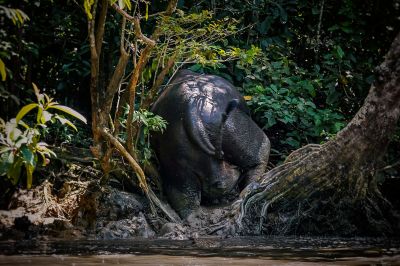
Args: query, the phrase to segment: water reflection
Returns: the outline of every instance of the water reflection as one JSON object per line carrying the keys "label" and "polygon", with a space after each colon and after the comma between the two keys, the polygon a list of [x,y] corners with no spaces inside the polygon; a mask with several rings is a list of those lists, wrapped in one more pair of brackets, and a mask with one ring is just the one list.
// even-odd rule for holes
{"label": "water reflection", "polygon": [[[239,266],[246,265],[297,265],[301,266],[316,265],[321,265],[322,262],[295,261],[291,260],[277,260],[263,257],[259,258],[221,257],[205,257],[183,256],[153,255],[106,255],[84,256],[76,256],[54,255],[46,256],[40,255],[0,256],[0,265],[35,265],[39,266],[48,265],[68,265],[72,266],[85,265],[235,265]],[[323,265],[399,265],[400,261],[400,257],[384,257],[380,258],[351,258],[347,259],[343,258],[336,261],[323,262]]]}
{"label": "water reflection", "polygon": [[400,265],[400,239],[382,239],[360,238],[349,239],[329,238],[298,238],[276,237],[249,237],[245,238],[219,239],[215,238],[204,238],[181,241],[174,241],[163,239],[108,240],[60,241],[0,241],[0,265],[97,265],[101,264],[136,265],[272,265],[332,265]]}

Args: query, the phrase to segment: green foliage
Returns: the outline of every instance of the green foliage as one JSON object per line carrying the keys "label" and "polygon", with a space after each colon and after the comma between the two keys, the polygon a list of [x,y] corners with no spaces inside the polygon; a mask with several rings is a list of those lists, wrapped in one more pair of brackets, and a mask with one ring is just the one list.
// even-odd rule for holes
{"label": "green foliage", "polygon": [[[146,110],[140,110],[138,111],[134,111],[132,123],[136,123],[137,127],[140,131],[137,136],[136,143],[135,147],[138,152],[140,158],[140,162],[144,164],[148,163],[152,156],[153,152],[150,146],[150,139],[151,133],[158,132],[163,133],[167,126],[167,123],[161,116],[155,115],[151,112]],[[123,116],[120,120],[123,127],[126,127],[127,120],[127,116],[129,111],[129,105],[125,110],[125,112]],[[124,140],[126,140],[126,134],[124,133],[119,136]]]}
{"label": "green foliage", "polygon": [[268,56],[273,58],[263,57],[259,57],[251,66],[238,63],[237,68],[239,73],[243,73],[242,78],[244,82],[243,88],[243,92],[248,100],[248,104],[252,111],[253,117],[267,132],[274,139],[276,134],[278,134],[278,140],[274,140],[276,144],[280,145],[279,150],[285,153],[292,149],[296,149],[307,143],[324,141],[326,137],[334,134],[344,127],[345,123],[345,117],[336,109],[327,103],[324,91],[324,81],[316,74],[305,70],[286,57],[277,48],[271,48]]}
{"label": "green foliage", "polygon": [[[15,119],[11,119],[9,122],[5,123],[3,119],[0,119],[0,176],[6,176],[11,180],[14,185],[18,184],[23,167],[25,171],[27,181],[26,185],[28,189],[32,186],[32,181],[33,173],[39,161],[41,161],[43,166],[47,165],[51,156],[57,156],[48,146],[45,142],[40,141],[42,135],[40,130],[47,127],[48,122],[52,123],[58,121],[71,127],[76,130],[76,126],[62,115],[55,113],[51,113],[51,111],[60,111],[80,120],[86,124],[86,119],[74,110],[68,107],[59,104],[47,95],[40,93],[37,87],[33,84],[38,103],[31,103],[21,108]],[[22,120],[24,117],[34,109],[38,109],[35,121],[32,126]]]}
{"label": "green foliage", "polygon": [[[9,8],[2,5],[0,5],[0,19],[5,15],[6,17],[12,21],[12,23],[18,27],[21,27],[26,20],[29,20],[29,18],[23,11],[19,9]],[[7,74],[6,70],[6,66],[2,58],[7,58],[10,56],[6,49],[8,45],[8,43],[3,43],[5,44],[0,45],[0,70],[1,80],[4,81],[6,80]]]}
{"label": "green foliage", "polygon": [[93,5],[95,1],[93,0],[84,0],[84,9],[89,20],[93,19],[93,16],[91,12],[92,5]]}
{"label": "green foliage", "polygon": [[177,16],[173,17],[161,16],[159,20],[161,32],[163,37],[155,52],[159,54],[153,64],[158,65],[158,61],[166,58],[166,54],[177,53],[183,60],[183,64],[199,64],[202,66],[220,67],[222,62],[240,59],[249,62],[261,51],[255,45],[249,49],[241,49],[241,48],[227,45],[227,37],[235,35],[239,30],[237,26],[238,22],[237,20],[226,17],[219,19],[215,19],[211,11],[203,10],[198,13],[184,13],[181,9]]}
{"label": "green foliage", "polygon": [[90,70],[89,57],[90,53],[86,42],[87,32],[81,28],[87,28],[84,12],[77,12],[76,1],[68,0],[62,2],[33,0],[33,1],[22,0],[10,2],[7,6],[11,5],[15,9],[23,10],[30,19],[24,22],[20,27],[16,27],[9,18],[0,19],[3,23],[0,32],[0,59],[5,63],[7,79],[0,83],[0,112],[5,115],[6,120],[12,119],[11,115],[15,113],[34,96],[31,89],[32,81],[40,83],[48,95],[56,96],[62,104],[77,108],[81,111],[88,111],[90,100],[87,90]]}
{"label": "green foliage", "polygon": [[231,38],[227,37],[223,48],[233,46],[245,49],[253,45],[262,48],[254,60],[248,64],[242,62],[228,63],[216,69],[194,65],[192,70],[220,75],[230,80],[244,91],[254,118],[271,139],[273,148],[284,154],[309,142],[320,143],[331,137],[351,119],[362,103],[374,78],[373,68],[380,63],[395,35],[400,29],[397,19],[399,12],[399,6],[392,2],[360,1],[343,0],[339,1],[277,1],[258,0],[249,2],[237,0],[227,2],[216,0],[214,5],[209,6],[209,2],[193,5],[188,1],[183,2],[195,11],[207,8],[215,10],[217,20],[227,16],[241,22],[237,26],[243,29]]}
{"label": "green foliage", "polygon": [[47,125],[47,127],[41,129],[41,133],[44,141],[48,143],[52,143],[52,145],[62,145],[67,144],[71,146],[84,148],[88,148],[92,143],[92,139],[91,132],[84,126],[80,126],[79,124],[75,124],[78,130],[76,131],[71,131],[70,127],[66,127],[60,123],[52,123]]}
{"label": "green foliage", "polygon": [[[223,76],[242,89],[249,101],[254,117],[271,139],[273,148],[284,153],[308,142],[320,142],[331,136],[351,118],[362,103],[370,85],[374,78],[373,69],[379,63],[399,28],[399,9],[394,1],[351,0],[329,1],[300,1],[296,0],[274,1],[263,0],[249,1],[234,0],[230,1],[178,1],[177,13],[171,17],[148,15],[162,11],[167,1],[141,1],[133,2],[137,7],[129,11],[128,0],[112,1],[122,8],[142,18],[142,33],[150,38],[157,18],[162,21],[162,34],[149,62],[145,67],[136,99],[139,104],[146,91],[174,53],[178,51],[176,62],[180,68],[184,63],[193,70]],[[19,104],[32,97],[29,85],[33,79],[43,85],[49,95],[56,95],[64,104],[89,112],[90,100],[88,93],[90,73],[89,48],[87,44],[86,11],[77,12],[76,1],[13,1],[12,8],[24,11],[31,19],[18,27],[2,12],[4,26],[0,32],[0,75],[7,80],[0,83],[0,111],[7,116],[16,112]],[[105,37],[101,59],[102,83],[106,83],[118,59],[119,52],[120,16],[110,11],[106,23]],[[134,38],[133,27],[127,27],[125,36],[132,46],[139,50],[144,46],[141,41]],[[87,5],[89,11],[93,1],[86,0],[79,3]],[[305,106],[304,114],[296,107],[300,104]],[[75,140],[66,133],[65,138],[69,142]],[[126,73],[130,73],[133,66],[129,64]],[[265,117],[269,111],[273,114]]]}
{"label": "green foliage", "polygon": [[0,5],[0,16],[1,16],[5,15],[8,19],[12,20],[12,23],[17,26],[19,27],[23,25],[23,23],[27,20],[29,20],[29,18],[23,11],[19,9],[9,8],[2,5]]}

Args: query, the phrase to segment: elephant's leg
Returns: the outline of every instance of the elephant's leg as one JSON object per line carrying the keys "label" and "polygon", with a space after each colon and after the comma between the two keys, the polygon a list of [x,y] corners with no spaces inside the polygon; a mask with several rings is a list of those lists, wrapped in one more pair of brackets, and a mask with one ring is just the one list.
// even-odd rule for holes
{"label": "elephant's leg", "polygon": [[193,182],[189,182],[187,181],[177,185],[173,184],[166,184],[165,187],[167,196],[170,203],[172,207],[176,210],[180,217],[184,219],[191,214],[191,213],[199,208],[201,200],[201,187]]}
{"label": "elephant's leg", "polygon": [[243,187],[258,180],[258,179],[266,170],[269,157],[270,147],[270,141],[264,133],[246,113],[239,109],[235,109],[230,113],[225,122],[222,133],[222,146],[225,158],[231,163],[241,168],[243,172],[241,178]]}

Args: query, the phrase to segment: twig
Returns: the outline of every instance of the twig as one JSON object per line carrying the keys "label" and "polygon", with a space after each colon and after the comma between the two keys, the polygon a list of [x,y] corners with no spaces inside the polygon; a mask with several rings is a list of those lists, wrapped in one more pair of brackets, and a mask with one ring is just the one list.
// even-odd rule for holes
{"label": "twig", "polygon": [[130,165],[138,176],[139,181],[139,185],[145,193],[145,194],[149,201],[151,209],[154,215],[156,214],[155,207],[154,209],[154,204],[160,208],[167,216],[171,221],[176,222],[180,220],[178,216],[172,213],[170,209],[163,204],[157,197],[152,190],[147,184],[144,172],[140,166],[136,161],[122,145],[116,138],[104,129],[102,129],[101,134],[106,139],[119,151],[121,155],[127,159]]}
{"label": "twig", "polygon": [[378,171],[382,171],[387,170],[393,168],[398,165],[400,164],[400,160],[394,163],[395,164],[388,165],[382,168],[378,169]]}
{"label": "twig", "polygon": [[116,4],[114,3],[112,6],[115,10],[129,21],[133,23],[134,24],[135,34],[136,36],[148,45],[154,46],[155,45],[155,41],[145,36],[142,32],[140,26],[140,21],[139,17],[135,16],[132,16],[128,14],[123,10]]}
{"label": "twig", "polygon": [[320,36],[322,21],[323,12],[324,6],[324,1],[326,0],[322,0],[320,10],[319,16],[319,20],[317,29],[316,40],[316,56],[315,58],[317,62],[318,57],[320,42]]}

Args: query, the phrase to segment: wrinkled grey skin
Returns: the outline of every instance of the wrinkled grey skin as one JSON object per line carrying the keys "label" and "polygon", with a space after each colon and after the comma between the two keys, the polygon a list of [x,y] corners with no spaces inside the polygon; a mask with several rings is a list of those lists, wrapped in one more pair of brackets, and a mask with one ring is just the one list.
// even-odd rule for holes
{"label": "wrinkled grey skin", "polygon": [[234,189],[241,180],[246,185],[255,180],[265,171],[269,157],[270,143],[267,137],[251,118],[243,98],[233,85],[223,78],[211,75],[204,75],[195,73],[188,70],[180,70],[167,88],[160,96],[153,106],[152,111],[165,119],[168,123],[166,131],[153,136],[152,143],[160,163],[164,189],[170,203],[182,218],[186,218],[190,213],[198,208],[202,197],[211,200],[220,198]]}

